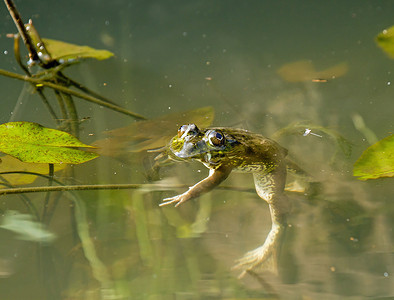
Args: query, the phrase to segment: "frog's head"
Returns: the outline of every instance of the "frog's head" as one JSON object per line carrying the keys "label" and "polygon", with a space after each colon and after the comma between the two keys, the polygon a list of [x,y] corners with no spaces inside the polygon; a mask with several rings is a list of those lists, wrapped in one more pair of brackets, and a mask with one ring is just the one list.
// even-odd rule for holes
{"label": "frog's head", "polygon": [[196,159],[209,164],[218,165],[223,157],[230,151],[236,143],[238,142],[230,138],[226,138],[224,133],[217,129],[209,129],[201,130],[194,124],[187,124],[189,125],[184,125],[179,128],[177,136],[173,137],[169,146],[170,157],[177,160]]}

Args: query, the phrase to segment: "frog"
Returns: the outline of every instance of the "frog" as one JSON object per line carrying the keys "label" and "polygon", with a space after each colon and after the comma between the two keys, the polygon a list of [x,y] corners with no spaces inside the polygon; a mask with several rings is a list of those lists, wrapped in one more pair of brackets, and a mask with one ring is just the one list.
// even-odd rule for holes
{"label": "frog", "polygon": [[179,127],[177,135],[172,138],[166,149],[168,158],[175,161],[190,161],[195,160],[204,164],[209,170],[209,175],[191,187],[184,193],[164,199],[160,206],[175,204],[176,207],[186,202],[212,190],[227,178],[231,172],[253,173],[255,188],[258,196],[268,204],[270,210],[272,226],[263,244],[255,249],[246,253],[243,258],[239,259],[234,267],[236,269],[242,269],[241,277],[260,268],[269,270],[277,273],[277,255],[281,240],[287,226],[286,217],[289,211],[289,204],[284,191],[286,180],[286,158],[288,151],[273,140],[256,133],[251,132],[247,130],[227,127],[216,127],[200,129],[194,124],[187,124]]}

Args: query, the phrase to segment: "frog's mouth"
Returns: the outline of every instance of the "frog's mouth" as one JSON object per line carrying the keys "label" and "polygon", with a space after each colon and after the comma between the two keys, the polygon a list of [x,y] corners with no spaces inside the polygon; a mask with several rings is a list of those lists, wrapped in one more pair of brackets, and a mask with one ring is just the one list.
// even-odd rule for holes
{"label": "frog's mouth", "polygon": [[183,142],[183,145],[179,148],[178,152],[173,146],[172,149],[174,154],[179,158],[183,159],[194,158],[198,158],[202,155],[208,152],[209,150],[205,142],[201,140],[200,141],[194,142]]}

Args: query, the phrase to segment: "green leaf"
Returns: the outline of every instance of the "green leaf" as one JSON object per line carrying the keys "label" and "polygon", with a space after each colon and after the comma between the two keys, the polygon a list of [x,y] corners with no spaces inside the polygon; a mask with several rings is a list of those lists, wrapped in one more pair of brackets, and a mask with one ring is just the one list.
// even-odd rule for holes
{"label": "green leaf", "polygon": [[394,59],[394,26],[384,30],[379,34],[377,36],[375,40],[377,44],[390,58]]}
{"label": "green leaf", "polygon": [[46,49],[53,59],[59,60],[61,59],[65,60],[76,59],[93,58],[99,60],[104,60],[109,58],[115,55],[111,52],[106,50],[100,50],[92,48],[88,46],[82,46],[68,43],[56,40],[48,39],[42,39],[45,45]]}
{"label": "green leaf", "polygon": [[98,155],[94,153],[83,151],[75,147],[92,148],[94,147],[82,143],[75,137],[65,132],[59,131],[54,129],[46,128],[36,123],[26,122],[11,122],[0,125],[0,151],[15,157],[24,162],[61,164],[61,163],[72,164],[78,164],[88,161],[97,157]]}
{"label": "green leaf", "polygon": [[365,150],[355,164],[354,163],[353,175],[359,177],[360,180],[374,179],[382,177],[394,177],[394,134],[380,141],[371,146]]}

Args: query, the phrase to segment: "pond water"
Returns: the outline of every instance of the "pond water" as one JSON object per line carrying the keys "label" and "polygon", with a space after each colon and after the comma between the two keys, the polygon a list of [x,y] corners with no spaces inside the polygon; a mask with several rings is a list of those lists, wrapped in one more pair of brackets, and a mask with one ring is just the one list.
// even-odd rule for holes
{"label": "pond water", "polygon": [[[352,176],[353,163],[370,144],[393,134],[394,90],[393,62],[376,44],[374,39],[382,30],[393,25],[394,2],[390,1],[153,1],[75,1],[59,2],[18,0],[16,4],[25,21],[31,18],[41,36],[112,51],[116,56],[104,61],[89,61],[67,68],[64,73],[122,106],[154,121],[146,126],[137,127],[133,118],[81,100],[75,100],[81,123],[79,139],[89,144],[106,137],[105,131],[134,124],[133,129],[124,129],[125,136],[111,141],[120,150],[72,168],[72,173],[56,172],[56,179],[69,184],[149,184],[158,179],[163,188],[155,189],[147,185],[141,189],[40,193],[17,195],[2,195],[0,199],[0,299],[377,299],[394,299],[394,209],[393,180],[389,178],[361,182]],[[156,147],[177,133],[177,117],[168,117],[169,128],[156,120],[168,114],[188,111],[211,105],[215,112],[213,125],[243,128],[268,136],[289,125],[302,122],[316,134],[283,136],[277,139],[294,161],[310,174],[312,181],[305,192],[286,192],[293,207],[288,216],[288,227],[278,255],[278,274],[260,270],[238,279],[241,271],[232,269],[236,260],[263,243],[271,227],[269,207],[255,194],[252,174],[231,174],[223,186],[178,207],[158,207],[163,198],[176,195],[208,175],[208,170],[199,162],[179,163],[161,167],[157,174],[148,173],[156,153],[141,151],[138,143],[145,138]],[[52,128],[56,126],[36,93],[32,93],[28,84],[1,76],[2,106],[0,121],[33,121]],[[4,35],[17,31],[4,5],[0,11],[0,68],[22,74],[13,56],[13,42]],[[318,129],[319,125],[345,137],[353,149],[350,154],[342,152],[332,135]],[[25,202],[31,202],[40,216],[39,221],[26,207]],[[370,135],[355,125],[355,120],[362,118]],[[47,186],[47,179],[34,181],[33,186]],[[57,100],[48,92],[51,103]],[[175,189],[176,184],[186,185]]]}

